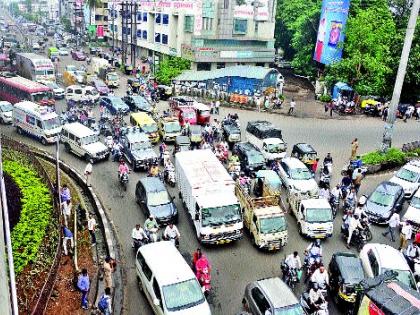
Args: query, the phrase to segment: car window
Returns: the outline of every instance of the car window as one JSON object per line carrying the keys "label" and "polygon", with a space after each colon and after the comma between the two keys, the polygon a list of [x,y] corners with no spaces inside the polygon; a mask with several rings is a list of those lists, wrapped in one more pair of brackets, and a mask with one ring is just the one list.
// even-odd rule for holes
{"label": "car window", "polygon": [[266,310],[270,307],[268,302],[267,300],[259,288],[256,287],[251,290],[252,299],[253,298],[254,300],[256,305],[262,314],[264,314]]}
{"label": "car window", "polygon": [[154,278],[153,281],[153,290],[156,297],[158,299],[161,301],[161,297],[160,288],[156,280],[156,278]]}
{"label": "car window", "polygon": [[37,127],[41,128],[42,130],[42,122],[41,121],[37,119],[36,121]]}
{"label": "car window", "polygon": [[140,254],[142,253],[138,253],[137,258],[138,261],[144,274],[149,281],[151,280],[152,276],[152,272],[151,270],[145,261],[144,257]]}
{"label": "car window", "polygon": [[371,266],[374,277],[375,276],[379,275],[379,266],[376,258],[372,250],[369,250],[367,254],[370,266]]}

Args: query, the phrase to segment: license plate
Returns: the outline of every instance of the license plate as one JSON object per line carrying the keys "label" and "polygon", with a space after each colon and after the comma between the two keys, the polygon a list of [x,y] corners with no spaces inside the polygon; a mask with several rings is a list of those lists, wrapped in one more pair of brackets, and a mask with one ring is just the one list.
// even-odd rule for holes
{"label": "license plate", "polygon": [[216,241],[217,246],[218,245],[221,244],[225,244],[230,243],[230,240],[218,240],[220,241]]}

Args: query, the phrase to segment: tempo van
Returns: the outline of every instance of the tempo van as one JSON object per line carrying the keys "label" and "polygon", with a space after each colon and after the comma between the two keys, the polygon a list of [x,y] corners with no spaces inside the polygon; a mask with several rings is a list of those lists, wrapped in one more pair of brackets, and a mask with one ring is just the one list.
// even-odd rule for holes
{"label": "tempo van", "polygon": [[154,314],[161,315],[175,315],[190,314],[211,315],[210,308],[203,293],[200,285],[195,275],[183,257],[173,244],[169,241],[162,241],[145,245],[139,248],[136,257],[136,271],[140,289],[143,291],[153,310]]}
{"label": "tempo van", "polygon": [[13,108],[13,123],[19,134],[27,134],[39,140],[44,145],[56,142],[56,137],[61,131],[62,127],[61,127],[58,115],[54,112],[45,107],[39,105],[29,101],[24,101],[15,104]]}

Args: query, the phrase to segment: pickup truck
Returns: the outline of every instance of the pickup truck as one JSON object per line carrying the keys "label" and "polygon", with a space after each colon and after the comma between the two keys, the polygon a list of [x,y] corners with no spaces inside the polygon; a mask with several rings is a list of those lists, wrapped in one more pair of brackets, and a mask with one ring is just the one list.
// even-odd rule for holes
{"label": "pickup truck", "polygon": [[256,197],[252,197],[241,185],[237,184],[235,188],[235,193],[241,206],[243,213],[244,226],[248,229],[253,244],[260,249],[270,250],[277,250],[286,245],[288,238],[287,223],[284,212],[279,206],[278,197],[274,196]]}
{"label": "pickup truck", "polygon": [[331,207],[329,203],[326,199],[317,197],[311,197],[308,195],[299,194],[298,192],[291,192],[289,195],[289,202],[290,208],[297,221],[299,234],[311,238],[324,238],[331,237],[333,233],[333,215]]}

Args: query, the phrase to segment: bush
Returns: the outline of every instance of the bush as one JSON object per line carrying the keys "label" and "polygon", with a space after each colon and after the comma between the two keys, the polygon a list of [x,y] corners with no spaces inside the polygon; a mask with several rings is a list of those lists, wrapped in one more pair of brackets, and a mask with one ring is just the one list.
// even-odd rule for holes
{"label": "bush", "polygon": [[319,100],[322,102],[327,102],[327,103],[331,101],[332,99],[332,97],[331,96],[327,94],[324,94],[320,96]]}
{"label": "bush", "polygon": [[361,156],[362,160],[364,164],[372,165],[376,165],[386,163],[391,163],[397,165],[403,165],[406,161],[406,159],[407,155],[399,149],[395,148],[391,148],[385,153],[379,152],[381,151],[376,151],[370,152]]}
{"label": "bush", "polygon": [[190,69],[191,63],[190,61],[179,57],[174,57],[170,56],[164,58],[160,63],[155,75],[158,82],[165,85],[170,85],[172,80],[177,76],[182,73],[182,71]]}
{"label": "bush", "polygon": [[50,192],[46,185],[42,182],[40,178],[36,172],[28,167],[24,166],[16,161],[4,160],[4,171],[15,181],[22,193],[22,206],[20,219],[12,231],[11,235],[15,270],[17,274],[21,272],[27,264],[35,260],[40,246],[44,238],[48,224],[51,219],[53,206]]}

